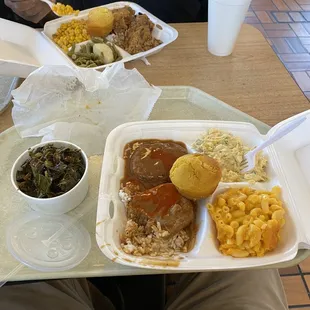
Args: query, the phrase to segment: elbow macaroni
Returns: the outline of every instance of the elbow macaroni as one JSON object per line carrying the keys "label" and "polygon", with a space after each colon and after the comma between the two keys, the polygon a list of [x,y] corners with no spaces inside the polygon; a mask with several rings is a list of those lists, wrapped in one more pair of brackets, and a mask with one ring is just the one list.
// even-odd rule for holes
{"label": "elbow macaroni", "polygon": [[217,238],[219,242],[219,249],[224,255],[228,255],[239,258],[253,256],[264,256],[266,252],[274,250],[278,244],[279,238],[279,232],[285,223],[284,217],[285,213],[282,202],[280,199],[281,191],[280,187],[275,187],[270,191],[262,191],[246,187],[242,188],[231,188],[217,197],[213,205],[209,204],[208,207],[209,212],[216,226],[217,232]]}

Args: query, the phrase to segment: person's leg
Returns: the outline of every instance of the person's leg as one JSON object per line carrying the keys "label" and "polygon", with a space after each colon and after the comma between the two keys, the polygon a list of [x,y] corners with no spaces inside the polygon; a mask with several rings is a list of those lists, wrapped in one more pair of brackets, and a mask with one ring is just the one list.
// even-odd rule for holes
{"label": "person's leg", "polygon": [[222,272],[203,273],[193,274],[184,274],[181,278],[174,295],[168,301],[166,309],[171,310],[175,309],[180,310],[213,310],[217,309],[224,310],[284,310],[288,309],[287,303],[281,280],[277,269],[272,270],[262,270],[244,271]]}
{"label": "person's leg", "polygon": [[76,310],[91,310],[96,309],[115,310],[110,301],[98,292],[95,288],[90,286],[86,279],[68,279],[66,280],[60,280],[12,285],[5,286],[0,289],[0,309],[20,310],[35,309],[53,310],[57,309]]}

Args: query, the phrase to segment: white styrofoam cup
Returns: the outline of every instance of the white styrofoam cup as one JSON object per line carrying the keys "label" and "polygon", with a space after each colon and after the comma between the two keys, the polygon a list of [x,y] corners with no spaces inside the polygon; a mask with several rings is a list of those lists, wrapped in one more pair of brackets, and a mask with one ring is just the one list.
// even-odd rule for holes
{"label": "white styrofoam cup", "polygon": [[245,15],[248,10],[251,0],[209,0],[208,17],[208,48],[209,52],[217,56],[227,56],[231,54],[235,45],[240,29],[245,17]]}

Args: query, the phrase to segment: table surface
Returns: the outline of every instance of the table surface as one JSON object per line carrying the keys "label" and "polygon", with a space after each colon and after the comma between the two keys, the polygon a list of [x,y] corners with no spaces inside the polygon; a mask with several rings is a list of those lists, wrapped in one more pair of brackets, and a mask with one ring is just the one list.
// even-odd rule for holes
{"label": "table surface", "polygon": [[278,58],[261,33],[251,25],[243,25],[236,47],[232,55],[228,57],[220,57],[214,56],[207,52],[206,42],[207,32],[207,27],[205,23],[197,24],[177,24],[171,25],[179,31],[179,37],[175,42],[163,49],[160,53],[149,58],[151,66],[146,66],[140,61],[135,61],[126,67],[131,68],[136,67],[149,82],[155,85],[186,85],[196,87],[238,109],[258,119],[271,126],[289,117],[310,108],[309,102]]}
{"label": "table surface", "polygon": [[[151,66],[147,66],[139,60],[126,65],[129,68],[137,68],[142,75],[151,83],[155,85],[187,85],[197,87],[236,108],[270,125],[274,124],[293,115],[308,109],[309,102],[286,70],[260,32],[250,25],[243,25],[234,53],[228,57],[217,57],[208,53],[206,47],[206,39],[207,25],[203,23],[197,24],[177,24],[173,25],[179,32],[179,38],[173,43],[163,49],[160,53],[149,58]],[[12,126],[11,108],[8,108],[0,117],[0,132]],[[75,275],[81,277],[93,276],[86,272]],[[302,258],[306,257],[303,252]]]}

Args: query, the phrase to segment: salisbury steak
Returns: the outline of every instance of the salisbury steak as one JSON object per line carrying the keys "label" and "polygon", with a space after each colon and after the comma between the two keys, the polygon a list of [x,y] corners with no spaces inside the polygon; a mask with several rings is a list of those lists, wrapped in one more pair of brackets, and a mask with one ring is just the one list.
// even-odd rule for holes
{"label": "salisbury steak", "polygon": [[174,142],[163,142],[156,141],[152,142],[146,142],[141,144],[133,153],[131,157],[130,164],[130,172],[143,183],[147,183],[153,186],[156,186],[170,181],[169,178],[169,172],[172,166],[176,159],[186,154],[187,154],[187,149],[179,144]]}
{"label": "salisbury steak", "polygon": [[166,183],[135,195],[127,206],[127,213],[128,219],[131,219],[140,225],[145,226],[149,220],[155,220],[161,224],[162,229],[167,230],[170,234],[174,234],[187,227],[194,219],[194,204],[189,200],[180,195],[173,184],[169,183]]}

